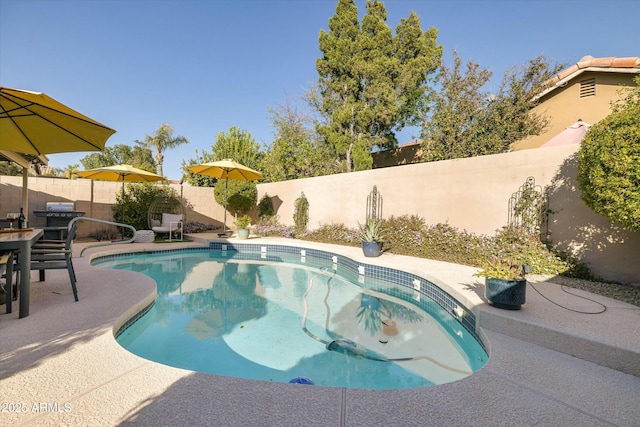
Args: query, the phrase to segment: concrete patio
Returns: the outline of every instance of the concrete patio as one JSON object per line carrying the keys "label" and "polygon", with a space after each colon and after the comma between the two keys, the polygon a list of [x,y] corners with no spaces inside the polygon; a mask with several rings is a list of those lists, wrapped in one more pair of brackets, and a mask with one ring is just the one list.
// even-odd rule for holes
{"label": "concrete patio", "polygon": [[[6,315],[0,305],[0,389],[1,399],[0,426],[90,425],[95,426],[135,425],[150,426],[200,425],[205,426],[447,426],[454,425],[477,426],[640,426],[640,342],[638,331],[640,308],[586,292],[574,291],[608,307],[602,314],[584,314],[577,311],[596,312],[602,308],[597,303],[572,296],[551,282],[531,281],[537,290],[553,301],[574,311],[554,305],[529,286],[526,303],[521,311],[507,311],[488,306],[482,299],[482,279],[472,276],[476,269],[447,263],[387,254],[373,260],[363,258],[360,249],[280,239],[261,238],[260,242],[318,247],[365,262],[380,264],[421,275],[446,289],[475,312],[491,358],[478,373],[460,381],[428,388],[382,391],[323,387],[254,381],[209,375],[169,367],[142,359],[121,348],[114,339],[114,329],[142,304],[154,297],[155,285],[151,279],[138,273],[92,267],[89,259],[99,253],[199,246],[214,236],[196,235],[201,242],[163,244],[133,244],[90,249],[81,257],[74,257],[80,302],[74,302],[66,270],[48,271],[46,283],[37,282],[37,273],[33,272],[30,317],[18,319],[17,303],[13,302],[13,313]],[[77,256],[86,243],[76,243],[73,249]]]}

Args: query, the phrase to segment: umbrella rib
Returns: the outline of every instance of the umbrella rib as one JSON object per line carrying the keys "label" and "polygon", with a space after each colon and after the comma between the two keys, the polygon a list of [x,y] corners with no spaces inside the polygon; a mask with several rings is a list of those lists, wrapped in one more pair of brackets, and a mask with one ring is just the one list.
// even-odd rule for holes
{"label": "umbrella rib", "polygon": [[[13,94],[2,93],[2,96],[8,100],[14,102],[18,105],[20,105],[20,109],[27,111],[32,114],[40,117],[40,118],[66,133],[73,136],[97,149],[98,151],[102,151],[101,147],[75,133],[70,131],[41,115],[33,111],[29,107],[34,106],[34,105],[55,113],[63,115],[69,118],[102,128],[111,131],[113,130],[100,123],[93,120],[88,120],[47,106],[18,96]],[[42,153],[37,149],[12,118],[17,116],[8,115],[12,120],[15,126],[19,128],[21,132],[38,153]],[[27,105],[21,105],[16,99],[27,103]],[[20,116],[26,116],[25,114]]]}
{"label": "umbrella rib", "polygon": [[5,109],[3,106],[2,109],[4,114],[0,114],[0,118],[2,118],[25,117],[35,115],[34,113],[26,114],[22,114],[18,113],[16,114],[12,112],[17,111],[24,109],[23,108],[22,106],[19,107],[11,109]]}
{"label": "umbrella rib", "polygon": [[[42,154],[33,143],[31,139],[27,136],[21,127],[15,122],[14,118],[15,116],[10,115],[6,109],[0,105],[0,106],[5,113],[7,113],[7,118],[11,120],[11,121],[18,130],[24,137],[25,139],[30,145],[38,154],[38,155],[42,155]],[[25,115],[20,115],[23,116],[27,116]]]}
{"label": "umbrella rib", "polygon": [[[71,132],[67,129],[48,119],[47,118],[32,111],[25,105],[24,109],[30,112],[34,115],[38,116],[43,120],[66,133],[71,135],[92,146],[100,150],[101,150],[99,146],[79,135],[73,132]],[[93,123],[88,121],[66,113],[43,106],[39,104],[32,104],[33,105],[37,105],[48,110],[61,114],[73,119],[79,120],[86,123],[93,124]]]}
{"label": "umbrella rib", "polygon": [[[106,130],[114,130],[94,120],[89,118],[85,118],[74,115],[55,109],[43,104],[26,99],[14,94],[3,93],[4,97],[10,100],[13,98],[29,103],[29,106],[35,105],[56,113],[62,114],[73,119],[79,120],[86,123],[100,127]],[[72,109],[61,104],[62,105],[78,114],[84,116],[84,115]],[[54,100],[52,101],[59,103],[58,101]]]}

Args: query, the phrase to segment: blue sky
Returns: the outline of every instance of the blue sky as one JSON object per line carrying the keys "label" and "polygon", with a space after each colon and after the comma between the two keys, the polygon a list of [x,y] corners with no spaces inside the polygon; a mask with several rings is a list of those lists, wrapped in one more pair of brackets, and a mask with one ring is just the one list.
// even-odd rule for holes
{"label": "blue sky", "polygon": [[[0,85],[43,92],[117,131],[107,142],[107,146],[118,144],[134,145],[134,141],[154,132],[163,123],[172,124],[176,135],[184,135],[191,143],[165,152],[164,173],[171,179],[181,179],[181,160],[196,157],[195,149],[210,151],[218,133],[235,126],[250,132],[257,142],[267,146],[273,139],[268,109],[285,104],[287,98],[294,101],[317,79],[315,60],[319,55],[318,36],[321,29],[328,30],[328,20],[335,12],[335,0],[0,0]],[[387,0],[388,24],[392,29],[413,10],[421,19],[422,28],[435,27],[439,31],[437,41],[444,47],[446,63],[450,64],[451,51],[455,49],[464,61],[472,60],[494,72],[493,84],[497,84],[506,68],[523,64],[541,54],[554,61],[574,63],[584,56],[640,56],[640,32],[637,25],[640,2],[633,0],[584,1],[574,0],[474,0]],[[50,155],[50,166],[62,168],[78,161],[89,152]],[[417,130],[407,130],[398,135],[399,143],[410,141],[417,134]],[[361,16],[365,10],[365,0],[356,0]]]}

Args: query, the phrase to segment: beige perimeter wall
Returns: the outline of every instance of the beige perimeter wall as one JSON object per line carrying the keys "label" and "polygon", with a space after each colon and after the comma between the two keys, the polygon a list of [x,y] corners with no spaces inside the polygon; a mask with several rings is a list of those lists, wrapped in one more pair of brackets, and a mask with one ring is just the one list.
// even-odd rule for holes
{"label": "beige perimeter wall", "polygon": [[[597,276],[626,283],[640,283],[640,232],[633,233],[612,225],[603,217],[592,212],[581,199],[576,180],[578,144],[520,151],[474,158],[406,165],[352,173],[258,185],[258,200],[265,194],[272,197],[281,223],[292,226],[295,201],[303,191],[309,202],[309,228],[313,229],[323,224],[341,223],[353,228],[365,219],[367,198],[375,184],[382,199],[382,217],[418,214],[431,224],[444,223],[479,234],[492,234],[508,222],[508,199],[531,176],[549,194],[549,236],[556,248],[570,252],[587,264]],[[76,209],[96,218],[111,219],[111,207],[122,184],[87,180],[71,180],[39,177],[29,179],[29,212],[43,210],[47,201],[75,201]],[[196,221],[221,225],[224,211],[213,199],[213,189],[177,185],[173,188],[184,197],[187,207],[187,222]],[[0,176],[0,216],[21,205],[22,177]],[[86,224],[79,231],[80,236],[90,236],[95,230]],[[31,216],[31,225],[44,226],[44,220]],[[232,227],[233,217],[228,213],[227,225]]]}

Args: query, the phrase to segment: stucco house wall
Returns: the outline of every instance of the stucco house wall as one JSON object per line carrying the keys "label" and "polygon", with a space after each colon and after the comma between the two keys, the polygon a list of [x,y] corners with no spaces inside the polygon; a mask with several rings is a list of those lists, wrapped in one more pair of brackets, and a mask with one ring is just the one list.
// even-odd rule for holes
{"label": "stucco house wall", "polygon": [[[539,97],[539,104],[531,110],[535,114],[547,117],[550,122],[540,135],[529,137],[511,144],[510,150],[515,151],[540,147],[580,119],[590,125],[597,123],[610,113],[612,103],[624,97],[624,92],[636,85],[634,79],[640,72],[640,57],[628,57],[622,58],[612,57],[596,58],[587,55],[577,63],[560,72],[552,81],[554,85]],[[380,151],[372,154],[374,168],[378,168],[420,162],[421,150],[420,141],[413,141],[401,145],[396,149]],[[593,90],[589,89],[592,82]]]}
{"label": "stucco house wall", "polygon": [[[548,117],[549,125],[540,135],[528,137],[511,145],[511,150],[519,150],[537,148],[557,135],[580,119],[590,125],[594,124],[605,118],[611,111],[612,102],[622,99],[626,91],[635,86],[634,78],[640,73],[640,57],[618,58],[597,58],[585,57],[581,61],[557,75],[555,85],[539,99],[539,104],[533,108],[532,113]],[[593,90],[589,89],[593,82]]]}

